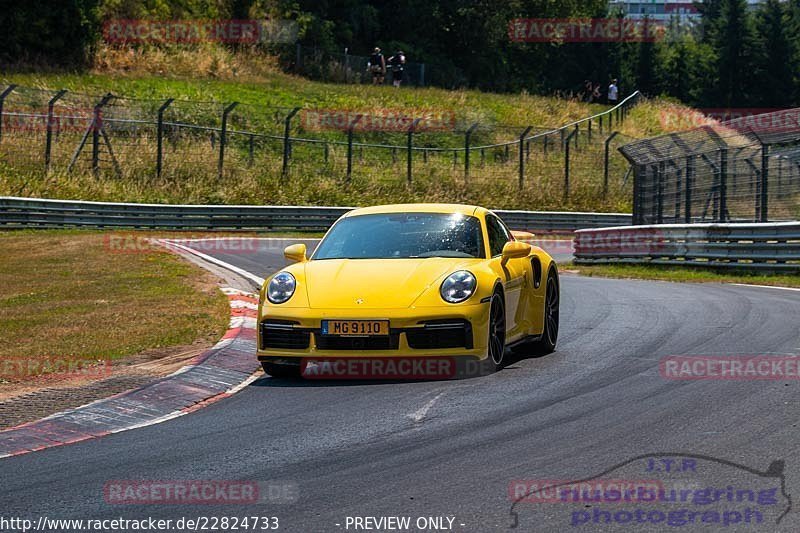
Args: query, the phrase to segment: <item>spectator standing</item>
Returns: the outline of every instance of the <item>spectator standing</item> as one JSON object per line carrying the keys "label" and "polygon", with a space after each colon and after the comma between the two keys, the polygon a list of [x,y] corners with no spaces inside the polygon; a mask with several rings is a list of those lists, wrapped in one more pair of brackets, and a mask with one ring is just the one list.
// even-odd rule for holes
{"label": "spectator standing", "polygon": [[580,94],[580,100],[583,102],[591,102],[592,94],[592,84],[590,80],[586,79],[583,84],[583,89]]}
{"label": "spectator standing", "polygon": [[404,78],[404,67],[406,60],[403,50],[397,50],[394,55],[390,57],[388,61],[392,72],[392,79],[394,87],[399,88]]}
{"label": "spectator standing", "polygon": [[386,61],[379,47],[375,47],[367,65],[372,75],[372,85],[383,85],[386,72]]}
{"label": "spectator standing", "polygon": [[613,79],[608,89],[608,104],[613,105],[618,104],[619,92],[617,84],[617,79]]}

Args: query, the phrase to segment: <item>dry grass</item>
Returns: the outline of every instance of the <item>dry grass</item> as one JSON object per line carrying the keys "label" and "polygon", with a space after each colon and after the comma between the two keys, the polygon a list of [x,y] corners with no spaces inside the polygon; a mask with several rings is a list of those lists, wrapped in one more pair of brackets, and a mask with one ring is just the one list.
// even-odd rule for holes
{"label": "dry grass", "polygon": [[4,250],[0,262],[0,359],[23,358],[29,361],[44,358],[76,359],[93,361],[124,358],[148,350],[188,345],[200,340],[212,343],[219,339],[227,325],[229,313],[226,299],[217,289],[212,277],[168,252],[148,248],[137,253],[115,253],[108,244],[107,236],[114,233],[49,231],[39,232],[0,232],[0,242]]}
{"label": "dry grass", "polygon": [[190,47],[177,45],[171,46],[153,46],[123,47],[101,44],[95,56],[92,72],[116,76],[145,76],[150,75],[170,77],[195,77],[235,81],[258,81],[278,73],[279,69],[276,58],[250,48],[243,48],[235,52],[225,47],[210,43]]}
{"label": "dry grass", "polygon": [[551,136],[547,154],[541,142],[531,143],[522,189],[519,189],[518,147],[511,147],[507,155],[503,148],[472,151],[469,179],[464,176],[464,154],[449,152],[414,152],[412,184],[406,182],[406,152],[398,150],[394,158],[389,150],[365,149],[354,154],[353,173],[350,183],[346,182],[346,152],[343,146],[330,145],[326,162],[322,145],[295,144],[288,179],[281,176],[281,147],[276,143],[257,145],[251,165],[246,144],[235,137],[226,151],[225,175],[221,182],[217,175],[218,147],[213,148],[207,139],[188,138],[166,145],[162,178],[154,177],[155,143],[149,135],[111,140],[123,173],[120,178],[115,174],[106,154],[102,154],[102,172],[95,178],[89,166],[88,154],[83,155],[73,173],[64,170],[80,137],[76,134],[60,138],[54,145],[53,164],[55,171],[46,177],[41,169],[41,137],[7,136],[4,143],[8,179],[0,184],[0,194],[89,200],[170,203],[237,204],[363,205],[401,201],[454,201],[487,205],[495,208],[524,209],[623,211],[629,209],[631,179],[624,180],[627,166],[616,148],[625,138],[619,137],[612,146],[608,196],[602,196],[603,155],[601,138],[596,135],[591,143],[582,135],[579,150],[571,150],[570,195],[564,198],[564,154],[558,147],[558,136]]}

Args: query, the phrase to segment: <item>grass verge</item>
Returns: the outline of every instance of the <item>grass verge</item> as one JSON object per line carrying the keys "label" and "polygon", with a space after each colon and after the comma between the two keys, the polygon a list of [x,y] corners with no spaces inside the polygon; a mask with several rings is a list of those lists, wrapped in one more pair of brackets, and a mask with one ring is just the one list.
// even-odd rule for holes
{"label": "grass verge", "polygon": [[786,287],[800,287],[800,276],[789,274],[762,274],[734,273],[698,267],[631,265],[586,265],[566,264],[561,268],[576,272],[584,276],[597,277],[656,280],[686,283],[734,283]]}
{"label": "grass verge", "polygon": [[[31,363],[34,370],[47,368],[35,366],[37,360],[101,361],[118,360],[146,351],[174,348],[202,341],[211,344],[219,339],[227,327],[229,316],[227,301],[217,288],[213,277],[169,252],[150,247],[122,253],[109,247],[108,233],[79,231],[45,231],[0,232],[0,245],[3,249],[0,266],[0,360],[20,359]],[[0,387],[36,378],[35,371],[30,375],[3,375]]]}

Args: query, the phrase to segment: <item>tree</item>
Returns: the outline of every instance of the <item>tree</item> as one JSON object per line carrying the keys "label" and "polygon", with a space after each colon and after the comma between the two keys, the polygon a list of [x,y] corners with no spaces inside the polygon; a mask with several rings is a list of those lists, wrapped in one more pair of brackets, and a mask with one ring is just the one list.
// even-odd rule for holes
{"label": "tree", "polygon": [[760,8],[757,14],[757,26],[761,51],[760,55],[763,66],[759,98],[761,104],[768,107],[787,107],[792,105],[795,94],[795,85],[794,74],[797,70],[797,55],[796,38],[798,27],[786,4],[777,0],[767,0]]}
{"label": "tree", "polygon": [[717,106],[731,107],[757,104],[756,86],[759,72],[759,64],[757,54],[757,39],[751,14],[748,9],[746,0],[722,0],[718,19],[711,29],[711,42],[717,53],[715,67],[718,83],[717,87],[711,91]]}
{"label": "tree", "polygon": [[20,2],[3,0],[0,5],[0,64],[35,63],[44,63],[60,66],[77,66],[89,64],[91,58],[91,53],[99,34],[99,24],[96,17],[97,0],[42,0],[35,2]]}

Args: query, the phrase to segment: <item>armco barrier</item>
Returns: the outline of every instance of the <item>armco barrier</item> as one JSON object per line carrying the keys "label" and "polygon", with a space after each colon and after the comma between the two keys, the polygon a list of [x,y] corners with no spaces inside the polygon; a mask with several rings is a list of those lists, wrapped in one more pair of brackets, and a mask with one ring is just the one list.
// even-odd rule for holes
{"label": "armco barrier", "polygon": [[601,264],[620,263],[695,266],[800,272],[800,222],[774,223],[695,224],[685,225],[674,224],[618,227],[580,230],[575,233],[575,262],[579,264]]}
{"label": "armco barrier", "polygon": [[[291,230],[322,231],[331,226],[335,220],[352,208],[346,207],[245,206],[143,204],[76,201],[7,197],[0,197],[0,228],[55,228],[70,227],[191,230]],[[631,215],[614,213],[590,213],[507,211],[495,211],[512,229],[544,231],[572,231],[579,228],[625,225],[631,223]]]}

